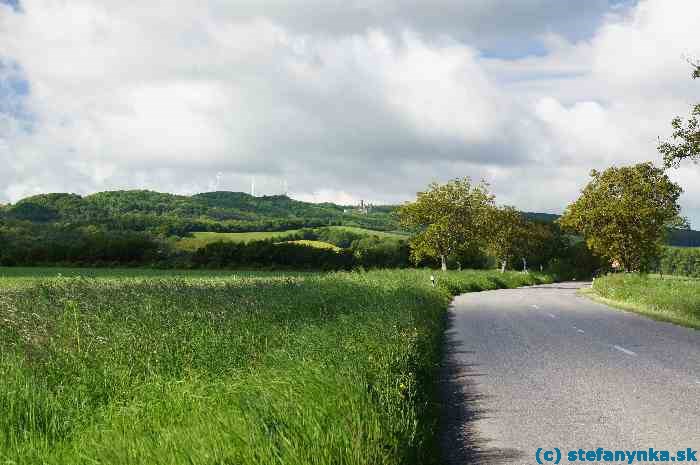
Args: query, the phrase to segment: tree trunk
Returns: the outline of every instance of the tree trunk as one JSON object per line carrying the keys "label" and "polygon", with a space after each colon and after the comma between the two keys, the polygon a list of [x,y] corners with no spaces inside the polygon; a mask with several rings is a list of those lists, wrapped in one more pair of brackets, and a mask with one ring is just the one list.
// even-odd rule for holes
{"label": "tree trunk", "polygon": [[503,260],[501,264],[501,273],[505,273],[507,262],[506,260]]}
{"label": "tree trunk", "polygon": [[441,270],[444,271],[442,272],[447,271],[447,266],[446,257],[445,255],[441,255]]}

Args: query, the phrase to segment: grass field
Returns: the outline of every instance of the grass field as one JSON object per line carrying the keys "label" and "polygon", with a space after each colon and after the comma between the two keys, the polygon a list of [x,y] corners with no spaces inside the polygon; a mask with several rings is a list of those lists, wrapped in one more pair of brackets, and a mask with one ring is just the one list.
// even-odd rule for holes
{"label": "grass field", "polygon": [[176,247],[182,250],[186,250],[193,251],[209,244],[222,241],[227,242],[247,242],[271,239],[281,240],[287,237],[294,235],[299,230],[287,230],[289,231],[267,232],[222,233],[212,232],[198,232],[192,233],[193,237],[186,237],[175,242]]}
{"label": "grass field", "polygon": [[[211,232],[195,232],[192,237],[183,238],[175,242],[176,247],[182,250],[186,250],[193,251],[208,244],[221,241],[230,242],[246,242],[271,239],[282,240],[300,232],[299,230],[286,230],[288,231],[268,232],[223,233]],[[389,237],[406,238],[407,236],[399,233],[369,230],[357,227],[343,226],[329,226],[328,228],[342,231],[346,231],[361,235],[373,235],[382,238]]]}
{"label": "grass field", "polygon": [[411,270],[299,275],[189,273],[170,278],[137,270],[87,271],[88,277],[44,278],[57,270],[37,270],[33,276],[27,269],[0,278],[0,463],[39,464],[399,464],[440,463],[435,441],[438,409],[434,396],[442,346],[445,311],[453,293],[531,284],[542,278],[522,273],[462,272],[439,273],[437,288],[429,286],[430,271]]}
{"label": "grass field", "polygon": [[268,272],[252,271],[208,270],[182,270],[170,269],[164,270],[144,268],[86,268],[64,267],[0,267],[0,289],[12,287],[21,284],[25,286],[32,285],[40,280],[50,278],[72,278],[123,279],[136,278],[165,279],[177,278],[191,280],[211,278],[232,279],[244,279],[279,278],[301,276],[307,276],[312,273],[301,271],[272,271]]}
{"label": "grass field", "polygon": [[594,293],[607,303],[660,320],[700,329],[700,280],[691,278],[675,277],[666,276],[662,279],[657,275],[642,276],[637,274],[618,274],[603,277],[596,279],[593,288]]}
{"label": "grass field", "polygon": [[322,249],[333,250],[337,252],[342,250],[341,248],[327,242],[312,240],[298,240],[294,241],[289,241],[296,244],[308,246]]}
{"label": "grass field", "polygon": [[333,229],[355,233],[361,235],[372,235],[377,236],[381,238],[401,238],[405,239],[408,238],[408,233],[387,231],[383,231],[371,230],[363,228],[350,226],[332,226],[329,228]]}

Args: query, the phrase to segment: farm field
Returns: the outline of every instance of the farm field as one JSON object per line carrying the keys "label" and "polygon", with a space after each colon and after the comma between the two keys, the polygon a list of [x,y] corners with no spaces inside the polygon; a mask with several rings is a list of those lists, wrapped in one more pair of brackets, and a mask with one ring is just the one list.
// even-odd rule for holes
{"label": "farm field", "polygon": [[299,230],[286,230],[288,231],[266,232],[253,232],[231,233],[205,232],[198,232],[192,233],[192,237],[185,237],[175,242],[176,247],[182,250],[186,250],[193,251],[209,244],[221,241],[228,242],[247,242],[271,239],[283,239],[299,232]]}
{"label": "farm field", "polygon": [[695,328],[700,329],[700,280],[688,277],[629,274],[618,274],[603,277],[596,279],[593,287],[594,295],[604,299],[604,302],[624,309],[632,311],[657,319]]}
{"label": "farm field", "polygon": [[[548,278],[532,274],[473,271],[437,273],[438,287],[429,286],[430,270],[414,270],[316,274],[184,272],[131,270],[0,269],[0,412],[0,463],[88,464],[299,464],[322,463],[362,464],[439,463],[435,439],[438,409],[434,390],[441,353],[446,307],[455,293],[546,282]],[[46,277],[60,270],[62,277]]]}
{"label": "farm field", "polygon": [[241,279],[268,279],[301,276],[309,276],[311,272],[297,271],[241,271],[219,270],[185,270],[169,269],[165,270],[146,268],[89,268],[67,267],[0,267],[0,290],[21,284],[26,286],[34,284],[38,281],[54,278],[93,278],[114,280],[119,279],[170,279],[197,280],[215,278],[232,280]]}
{"label": "farm field", "polygon": [[[293,230],[279,231],[257,232],[229,233],[205,232],[197,232],[193,233],[193,237],[185,237],[175,242],[176,247],[182,250],[194,251],[211,243],[222,241],[229,242],[246,242],[273,239],[283,240],[302,231],[294,228]],[[376,236],[382,238],[406,238],[407,236],[403,234],[395,232],[376,231],[357,227],[347,226],[330,226],[323,228],[338,231],[345,231],[359,235]]]}
{"label": "farm field", "polygon": [[297,240],[295,241],[289,241],[292,243],[322,249],[333,250],[337,252],[343,249],[327,242],[320,241],[314,240]]}

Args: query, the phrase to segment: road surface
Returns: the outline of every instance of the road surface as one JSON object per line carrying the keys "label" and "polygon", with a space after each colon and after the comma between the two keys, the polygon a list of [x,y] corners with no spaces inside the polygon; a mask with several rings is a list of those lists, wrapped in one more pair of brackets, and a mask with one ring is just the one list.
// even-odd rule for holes
{"label": "road surface", "polygon": [[689,447],[700,450],[700,331],[659,322],[593,302],[575,293],[585,283],[562,283],[525,288],[465,294],[455,299],[450,318],[448,358],[442,382],[443,401],[449,406],[443,419],[442,449],[447,464],[534,464],[537,449],[552,450],[556,447],[564,454],[560,463],[567,463],[566,451],[582,449],[639,450],[652,448],[675,451]]}

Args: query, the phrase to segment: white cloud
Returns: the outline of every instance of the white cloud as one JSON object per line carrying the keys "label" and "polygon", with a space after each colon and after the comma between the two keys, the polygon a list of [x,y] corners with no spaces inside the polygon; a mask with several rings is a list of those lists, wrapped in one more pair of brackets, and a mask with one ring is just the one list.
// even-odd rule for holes
{"label": "white cloud", "polygon": [[[13,117],[0,113],[0,196],[10,200],[46,190],[86,192],[109,188],[143,187],[184,193],[210,189],[217,173],[222,172],[221,188],[248,191],[251,176],[256,175],[263,192],[277,193],[283,179],[300,199],[395,201],[406,200],[430,181],[465,175],[489,180],[501,200],[527,210],[559,211],[576,196],[592,168],[661,158],[656,152],[657,137],[668,135],[671,116],[685,114],[700,92],[681,56],[698,54],[700,3],[693,0],[644,0],[633,8],[611,9],[603,2],[586,3],[595,14],[582,20],[581,2],[534,0],[523,2],[357,0],[350,2],[260,0],[229,2],[114,2],[106,0],[24,0],[22,15],[0,4],[1,58],[17,63],[30,84],[30,94],[20,98],[0,85],[0,112],[12,98]],[[688,214],[700,225],[696,167],[690,165],[674,174],[689,193],[682,199]],[[528,55],[527,48],[537,42],[543,49]],[[573,24],[580,28],[579,33],[563,35]],[[504,52],[505,57],[493,57],[495,48]],[[513,15],[499,14],[508,7]],[[0,81],[7,81],[0,66]]]}

